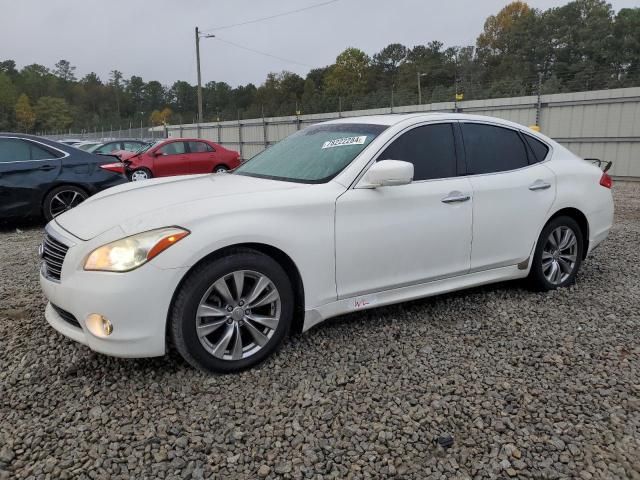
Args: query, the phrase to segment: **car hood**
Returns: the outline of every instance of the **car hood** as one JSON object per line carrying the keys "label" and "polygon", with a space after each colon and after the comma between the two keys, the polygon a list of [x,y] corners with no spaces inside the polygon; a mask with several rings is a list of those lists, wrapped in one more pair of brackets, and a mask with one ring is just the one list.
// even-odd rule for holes
{"label": "car hood", "polygon": [[190,205],[196,202],[216,198],[216,202],[211,204],[211,211],[218,211],[233,206],[233,199],[241,195],[258,195],[266,192],[304,187],[304,184],[276,181],[231,174],[206,174],[202,175],[179,176],[129,183],[108,189],[90,198],[77,207],[64,213],[55,219],[60,226],[73,235],[83,240],[89,240],[107,231],[119,226],[126,232],[125,224],[135,224],[143,226],[145,217],[162,217],[165,211],[173,211],[183,212],[183,217],[189,217]]}

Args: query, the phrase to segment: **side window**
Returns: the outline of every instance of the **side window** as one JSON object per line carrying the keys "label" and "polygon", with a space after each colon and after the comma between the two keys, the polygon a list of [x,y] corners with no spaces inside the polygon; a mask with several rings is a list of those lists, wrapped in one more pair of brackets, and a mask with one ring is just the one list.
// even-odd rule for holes
{"label": "side window", "polygon": [[5,162],[26,161],[31,160],[31,155],[29,145],[24,141],[18,139],[0,138],[0,162]]}
{"label": "side window", "polygon": [[513,130],[491,125],[471,123],[462,123],[463,134],[468,166],[468,175],[499,172],[512,170],[524,167],[529,164],[526,148],[518,133]]}
{"label": "side window", "polygon": [[94,152],[96,153],[107,154],[120,149],[120,146],[118,142],[110,142],[112,143],[107,143],[100,147]]}
{"label": "side window", "polygon": [[159,149],[159,153],[163,155],[168,155],[185,154],[185,146],[184,142],[173,142],[163,146]]}
{"label": "side window", "polygon": [[534,154],[534,162],[532,163],[540,162],[544,161],[549,151],[549,149],[545,144],[531,136],[524,134],[523,136]]}
{"label": "side window", "polygon": [[43,147],[32,142],[26,142],[30,145],[31,157],[32,160],[44,160],[48,159],[59,158],[61,155],[50,151],[44,147]]}
{"label": "side window", "polygon": [[189,142],[189,149],[191,153],[203,153],[210,152],[214,151],[212,147],[207,144],[203,142]]}
{"label": "side window", "polygon": [[136,142],[126,142],[125,140],[124,145],[124,150],[131,151],[133,152],[138,150],[141,148],[143,144]]}
{"label": "side window", "polygon": [[0,163],[8,162],[52,159],[61,157],[61,155],[50,151],[32,142],[24,140],[11,138],[0,138]]}
{"label": "side window", "polygon": [[378,160],[391,159],[411,162],[414,166],[414,181],[421,180],[456,177],[456,154],[453,130],[453,125],[446,123],[416,127],[400,136],[379,156]]}

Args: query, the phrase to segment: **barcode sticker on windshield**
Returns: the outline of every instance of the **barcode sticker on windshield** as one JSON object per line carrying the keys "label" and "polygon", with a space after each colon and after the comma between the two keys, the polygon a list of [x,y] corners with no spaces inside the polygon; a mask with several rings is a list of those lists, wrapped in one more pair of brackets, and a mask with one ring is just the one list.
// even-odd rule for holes
{"label": "barcode sticker on windshield", "polygon": [[329,141],[324,142],[321,149],[331,148],[340,146],[355,145],[361,145],[365,143],[367,136],[356,136],[352,137],[348,137],[336,139]]}

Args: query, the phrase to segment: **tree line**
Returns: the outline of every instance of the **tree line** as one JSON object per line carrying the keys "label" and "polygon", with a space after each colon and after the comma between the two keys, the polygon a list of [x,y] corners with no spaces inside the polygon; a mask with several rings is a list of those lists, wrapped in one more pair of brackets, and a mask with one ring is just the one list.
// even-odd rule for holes
{"label": "tree line", "polygon": [[[204,121],[349,110],[418,103],[418,82],[423,103],[451,101],[455,98],[474,99],[600,89],[640,85],[640,8],[625,8],[616,13],[605,0],[574,0],[563,6],[541,11],[517,0],[486,19],[483,29],[473,46],[447,47],[437,40],[411,47],[394,42],[372,56],[352,46],[338,55],[334,64],[310,70],[305,78],[291,72],[270,73],[260,87],[250,83],[233,87],[224,82],[211,81],[203,85]],[[197,87],[181,79],[169,86],[134,75],[126,79],[118,69],[111,71],[108,79],[102,80],[93,71],[78,80],[71,62],[62,59],[51,69],[35,63],[17,70],[14,60],[0,61],[0,130],[16,130],[33,132],[112,128],[169,123],[189,123],[195,121],[197,109]]]}

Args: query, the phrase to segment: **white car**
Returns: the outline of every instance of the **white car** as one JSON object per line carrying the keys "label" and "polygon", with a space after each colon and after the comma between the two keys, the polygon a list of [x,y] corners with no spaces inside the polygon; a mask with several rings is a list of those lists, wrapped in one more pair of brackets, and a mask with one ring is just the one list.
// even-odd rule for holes
{"label": "white car", "polygon": [[100,353],[123,357],[163,356],[170,342],[192,365],[208,371],[227,372],[247,368],[271,355],[291,329],[304,330],[337,315],[499,281],[529,277],[535,288],[548,290],[571,285],[586,255],[606,237],[612,225],[613,211],[610,176],[553,141],[518,124],[493,118],[458,114],[411,114],[347,118],[305,128],[244,163],[234,173],[174,177],[118,186],[94,196],[48,223],[42,250],[41,284],[47,298],[46,319],[56,330]]}

